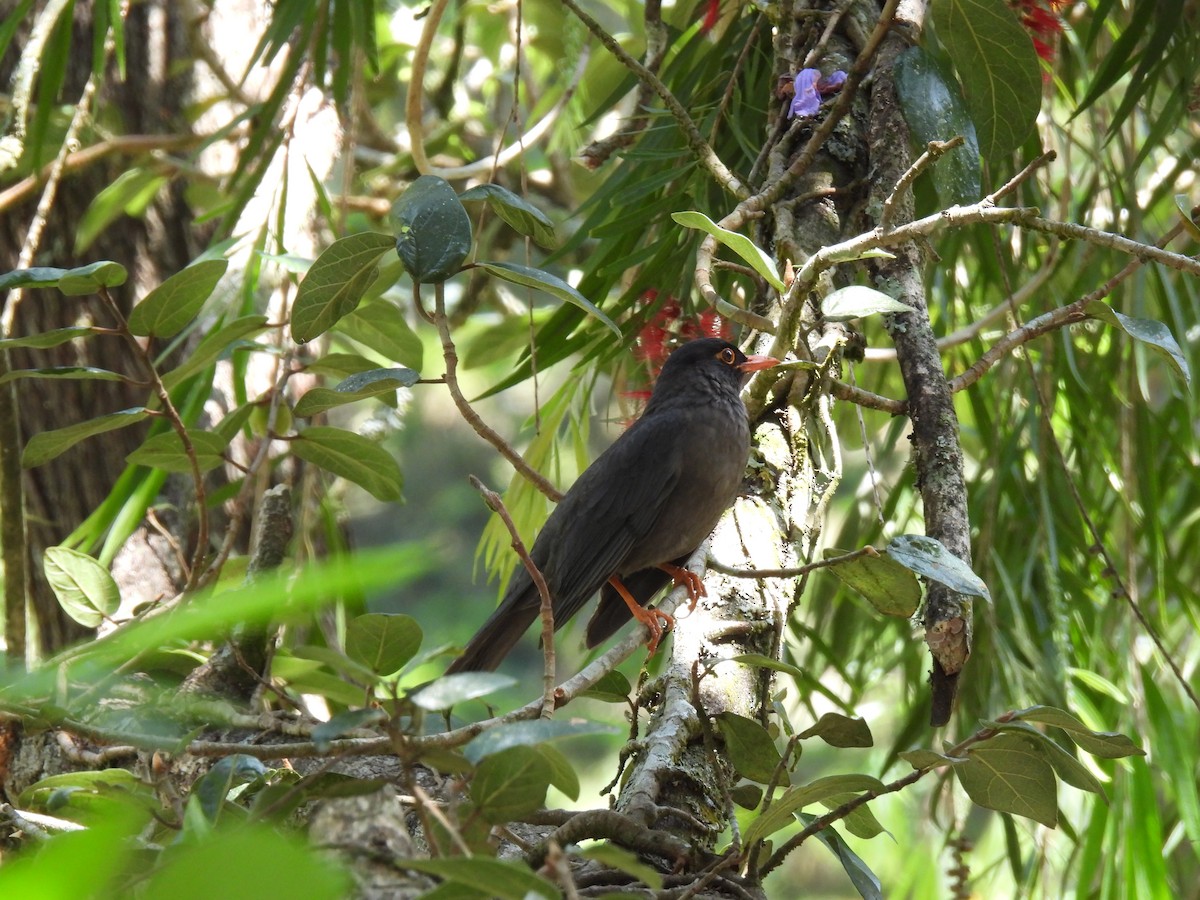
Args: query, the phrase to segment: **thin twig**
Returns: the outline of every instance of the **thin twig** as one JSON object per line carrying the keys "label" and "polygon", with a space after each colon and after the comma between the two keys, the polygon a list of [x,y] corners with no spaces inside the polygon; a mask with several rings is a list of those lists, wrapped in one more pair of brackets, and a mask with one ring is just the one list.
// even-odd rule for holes
{"label": "thin twig", "polygon": [[738,177],[727,167],[700,133],[695,123],[680,102],[657,76],[629,54],[612,35],[607,32],[573,0],[560,0],[625,67],[635,74],[644,83],[649,84],[663,101],[682,131],[690,149],[701,164],[707,169],[719,186],[741,199],[748,197],[750,192]]}
{"label": "thin twig", "polygon": [[895,213],[896,203],[919,176],[942,156],[965,143],[963,138],[960,134],[947,141],[929,141],[926,149],[900,178],[884,202],[877,227],[884,233],[891,229],[891,221]]}
{"label": "thin twig", "polygon": [[879,551],[869,545],[854,551],[794,568],[760,569],[741,569],[728,566],[710,557],[707,564],[711,569],[731,577],[760,579],[761,578],[796,578],[816,570],[846,563],[862,557],[879,557]]}
{"label": "thin twig", "polygon": [[435,311],[432,317],[441,339],[445,364],[445,382],[459,412],[473,430],[496,448],[514,467],[524,477],[554,502],[562,499],[562,493],[525,461],[523,457],[496,432],[488,426],[469,404],[462,392],[457,381],[457,352],[451,336],[448,319],[445,312],[443,284],[435,284]]}
{"label": "thin twig", "polygon": [[489,489],[475,476],[470,475],[469,480],[473,487],[480,493],[488,507],[499,516],[508,530],[512,539],[511,546],[517,554],[538,591],[540,603],[544,668],[543,687],[543,707],[540,718],[551,719],[554,711],[555,667],[553,600],[544,576],[529,554],[512,519],[499,494]]}

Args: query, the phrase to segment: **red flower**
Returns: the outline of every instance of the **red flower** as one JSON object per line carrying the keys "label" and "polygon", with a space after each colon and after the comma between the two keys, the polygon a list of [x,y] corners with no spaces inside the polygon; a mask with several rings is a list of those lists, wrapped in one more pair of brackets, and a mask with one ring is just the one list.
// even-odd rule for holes
{"label": "red flower", "polygon": [[1053,43],[1062,30],[1060,10],[1067,5],[1067,0],[1010,0],[1010,4],[1017,14],[1023,26],[1029,32],[1037,54],[1048,62],[1053,62],[1055,55]]}

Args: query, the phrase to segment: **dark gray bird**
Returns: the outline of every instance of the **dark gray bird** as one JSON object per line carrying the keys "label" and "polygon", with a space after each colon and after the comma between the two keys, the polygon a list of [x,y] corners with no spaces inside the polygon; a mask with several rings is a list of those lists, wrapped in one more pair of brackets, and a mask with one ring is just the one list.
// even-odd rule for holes
{"label": "dark gray bird", "polygon": [[[666,360],[643,415],[582,473],[548,518],[529,555],[544,576],[551,595],[556,629],[577,613],[590,597],[601,590],[601,599],[585,633],[589,648],[608,638],[632,616],[650,628],[652,652],[671,617],[643,607],[667,583],[687,584],[693,605],[704,588],[700,581],[681,567],[710,532],[735,498],[747,463],[749,448],[747,414],[739,392],[753,372],[779,364],[777,360],[760,356],[748,357],[728,341],[707,337],[683,345]],[[519,565],[500,605],[446,671],[494,670],[540,614],[539,593],[525,567]]]}

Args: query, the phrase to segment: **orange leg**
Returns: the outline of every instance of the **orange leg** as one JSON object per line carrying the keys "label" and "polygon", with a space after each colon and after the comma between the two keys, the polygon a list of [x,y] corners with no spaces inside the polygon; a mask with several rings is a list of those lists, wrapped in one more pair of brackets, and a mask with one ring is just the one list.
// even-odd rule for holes
{"label": "orange leg", "polygon": [[648,649],[651,656],[655,653],[664,631],[664,626],[670,629],[674,624],[674,618],[667,613],[654,609],[647,609],[641,606],[632,596],[618,577],[614,575],[610,578],[608,583],[613,587],[626,603],[635,619],[647,628],[650,634]]}
{"label": "orange leg", "polygon": [[700,597],[707,595],[702,579],[687,569],[665,562],[657,567],[671,575],[676,586],[686,586],[689,598],[689,612],[693,612]]}

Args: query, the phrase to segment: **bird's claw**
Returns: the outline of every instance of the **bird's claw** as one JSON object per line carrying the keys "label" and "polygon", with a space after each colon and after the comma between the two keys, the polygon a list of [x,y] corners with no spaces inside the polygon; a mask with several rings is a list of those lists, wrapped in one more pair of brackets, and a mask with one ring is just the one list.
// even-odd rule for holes
{"label": "bird's claw", "polygon": [[686,588],[688,595],[689,605],[688,609],[690,613],[694,611],[700,597],[708,595],[702,579],[695,573],[685,568],[669,564],[663,564],[658,567],[671,575],[675,586],[682,586]]}
{"label": "bird's claw", "polygon": [[675,623],[674,617],[663,611],[656,609],[643,609],[641,615],[634,615],[646,628],[650,635],[647,645],[649,658],[653,657],[666,630],[673,628]]}

